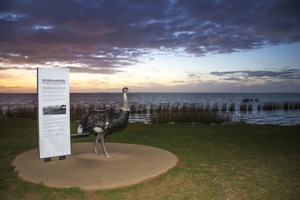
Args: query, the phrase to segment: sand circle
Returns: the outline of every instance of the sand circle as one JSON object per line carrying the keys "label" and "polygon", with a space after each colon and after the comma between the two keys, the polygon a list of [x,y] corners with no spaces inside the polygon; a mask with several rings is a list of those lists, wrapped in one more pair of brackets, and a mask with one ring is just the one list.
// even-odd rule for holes
{"label": "sand circle", "polygon": [[106,147],[112,158],[107,158],[103,155],[98,155],[93,154],[94,143],[73,143],[71,148],[72,152],[64,161],[53,157],[51,162],[45,162],[38,157],[38,149],[34,149],[23,153],[16,157],[13,164],[18,172],[19,177],[24,180],[35,183],[42,183],[47,186],[51,187],[60,188],[79,187],[85,190],[94,190],[118,188],[136,184],[159,175],[166,172],[170,169],[175,166],[178,160],[174,154],[168,151],[158,148],[143,145],[116,143],[107,143]]}

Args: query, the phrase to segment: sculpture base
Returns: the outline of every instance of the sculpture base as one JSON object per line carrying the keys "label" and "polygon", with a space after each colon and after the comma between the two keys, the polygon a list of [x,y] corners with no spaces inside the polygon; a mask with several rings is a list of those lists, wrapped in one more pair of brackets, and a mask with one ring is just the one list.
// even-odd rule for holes
{"label": "sculpture base", "polygon": [[[153,178],[167,171],[176,165],[177,161],[177,157],[173,154],[165,150],[153,147],[143,145],[116,143],[106,143],[107,150],[112,156],[112,158],[107,158],[103,155],[95,155],[93,152],[94,143],[72,143],[72,155],[68,156],[66,160],[60,160],[53,157],[51,162],[45,162],[38,158],[38,149],[31,150],[21,154],[14,159],[13,164],[18,172],[19,177],[27,181],[35,183],[42,183],[47,186],[51,187],[60,188],[79,187],[85,190],[92,190],[109,189],[128,186],[139,183],[148,179]],[[99,152],[101,152],[101,145],[99,145]]]}

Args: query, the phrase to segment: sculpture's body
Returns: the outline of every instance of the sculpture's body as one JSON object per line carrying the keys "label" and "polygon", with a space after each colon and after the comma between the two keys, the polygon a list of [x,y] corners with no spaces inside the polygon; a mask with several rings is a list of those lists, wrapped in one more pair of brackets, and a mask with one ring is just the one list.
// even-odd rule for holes
{"label": "sculpture's body", "polygon": [[126,128],[128,122],[129,112],[129,108],[128,104],[127,95],[128,88],[124,87],[122,91],[123,91],[123,106],[119,112],[115,112],[113,109],[105,110],[94,110],[87,115],[80,123],[78,127],[77,134],[76,135],[78,136],[86,134],[95,134],[96,136],[94,151],[94,153],[98,155],[98,147],[99,139],[102,146],[104,153],[107,158],[111,157],[107,152],[104,142],[105,137],[109,134],[111,134],[115,132],[120,131]]}

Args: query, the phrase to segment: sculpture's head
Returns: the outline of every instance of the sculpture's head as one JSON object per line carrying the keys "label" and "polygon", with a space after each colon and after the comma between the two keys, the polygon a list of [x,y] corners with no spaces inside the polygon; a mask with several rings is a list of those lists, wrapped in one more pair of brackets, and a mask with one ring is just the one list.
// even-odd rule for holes
{"label": "sculpture's head", "polygon": [[129,89],[126,87],[125,86],[122,90],[123,94],[125,91],[127,93]]}
{"label": "sculpture's head", "polygon": [[124,111],[130,111],[130,109],[128,104],[127,95],[128,89],[129,88],[125,87],[122,89],[123,95],[123,99],[124,97],[123,102],[123,107],[121,109]]}

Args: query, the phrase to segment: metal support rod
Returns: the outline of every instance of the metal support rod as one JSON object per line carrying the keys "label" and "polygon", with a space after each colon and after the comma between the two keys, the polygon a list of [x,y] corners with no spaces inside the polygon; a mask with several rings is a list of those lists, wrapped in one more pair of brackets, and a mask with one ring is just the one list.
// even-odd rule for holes
{"label": "metal support rod", "polygon": [[75,138],[84,137],[88,137],[89,135],[89,133],[85,133],[81,134],[71,134],[71,138]]}

